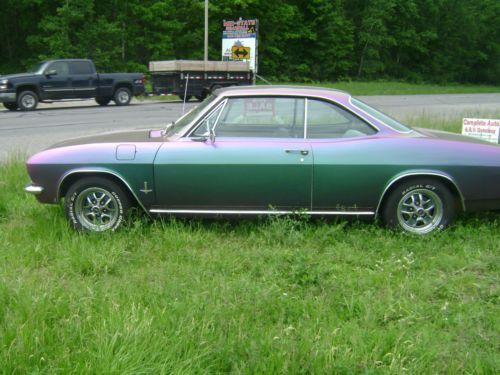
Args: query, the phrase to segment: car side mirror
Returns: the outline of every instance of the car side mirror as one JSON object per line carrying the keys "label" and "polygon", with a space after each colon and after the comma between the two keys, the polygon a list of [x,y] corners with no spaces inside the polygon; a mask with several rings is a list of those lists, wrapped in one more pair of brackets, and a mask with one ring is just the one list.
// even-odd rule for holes
{"label": "car side mirror", "polygon": [[50,70],[49,70],[45,72],[45,74],[47,77],[52,76],[53,76],[57,75],[57,71],[54,69]]}

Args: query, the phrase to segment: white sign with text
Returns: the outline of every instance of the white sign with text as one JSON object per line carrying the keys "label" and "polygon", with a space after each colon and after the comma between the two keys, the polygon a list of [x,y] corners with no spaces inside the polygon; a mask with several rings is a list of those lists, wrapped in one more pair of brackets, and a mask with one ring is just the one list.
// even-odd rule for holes
{"label": "white sign with text", "polygon": [[462,134],[465,135],[474,137],[490,142],[499,144],[500,132],[500,119],[483,119],[467,118],[463,118],[462,130]]}

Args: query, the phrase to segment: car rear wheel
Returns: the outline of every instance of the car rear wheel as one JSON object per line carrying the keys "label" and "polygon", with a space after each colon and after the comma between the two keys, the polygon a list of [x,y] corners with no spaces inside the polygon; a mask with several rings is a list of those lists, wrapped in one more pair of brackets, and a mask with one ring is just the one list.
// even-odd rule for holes
{"label": "car rear wheel", "polygon": [[3,103],[4,107],[11,111],[14,111],[18,109],[19,108],[17,104],[18,103],[14,103],[11,102],[7,103]]}
{"label": "car rear wheel", "polygon": [[38,97],[34,92],[30,91],[22,91],[18,96],[17,102],[17,106],[23,111],[30,111],[36,109],[38,102]]}
{"label": "car rear wheel", "polygon": [[115,92],[114,97],[114,101],[116,105],[121,106],[127,105],[131,102],[132,96],[131,92],[128,88],[124,87],[119,87]]}
{"label": "car rear wheel", "polygon": [[105,106],[108,105],[111,100],[111,98],[105,98],[99,97],[94,100],[101,106]]}
{"label": "car rear wheel", "polygon": [[126,218],[131,205],[129,197],[119,185],[109,179],[101,177],[89,177],[78,180],[70,187],[65,197],[65,212],[68,219],[71,224],[76,230],[83,231],[94,232],[113,231],[119,228],[123,223]]}
{"label": "car rear wheel", "polygon": [[382,212],[382,218],[385,224],[390,227],[403,230],[410,233],[421,234],[425,234],[445,229],[452,224],[456,217],[457,213],[457,206],[455,198],[447,187],[439,181],[426,178],[416,179],[400,183],[392,190],[387,199]]}

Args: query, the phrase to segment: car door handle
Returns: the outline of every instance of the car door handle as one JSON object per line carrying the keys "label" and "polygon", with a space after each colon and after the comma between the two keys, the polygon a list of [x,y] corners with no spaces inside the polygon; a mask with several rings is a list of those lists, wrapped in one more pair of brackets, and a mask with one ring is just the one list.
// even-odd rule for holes
{"label": "car door handle", "polygon": [[288,153],[299,153],[304,156],[309,154],[309,150],[290,149],[286,149],[285,152]]}

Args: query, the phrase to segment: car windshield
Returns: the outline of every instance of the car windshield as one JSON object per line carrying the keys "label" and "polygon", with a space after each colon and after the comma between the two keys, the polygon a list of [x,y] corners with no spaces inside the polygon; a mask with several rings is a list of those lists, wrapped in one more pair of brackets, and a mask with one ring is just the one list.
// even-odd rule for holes
{"label": "car windshield", "polygon": [[396,120],[372,107],[358,99],[354,98],[351,98],[351,103],[358,108],[367,113],[371,116],[389,126],[395,130],[401,132],[410,132],[413,130],[407,126],[402,124]]}
{"label": "car windshield", "polygon": [[31,67],[28,71],[28,73],[36,73],[40,71],[42,67],[45,63],[46,62],[39,62]]}
{"label": "car windshield", "polygon": [[175,138],[183,134],[187,129],[186,129],[197,116],[213,102],[214,102],[217,97],[216,95],[211,95],[206,99],[199,105],[195,107],[190,111],[185,114],[180,118],[172,125],[167,126],[165,134],[166,137],[173,137]]}

